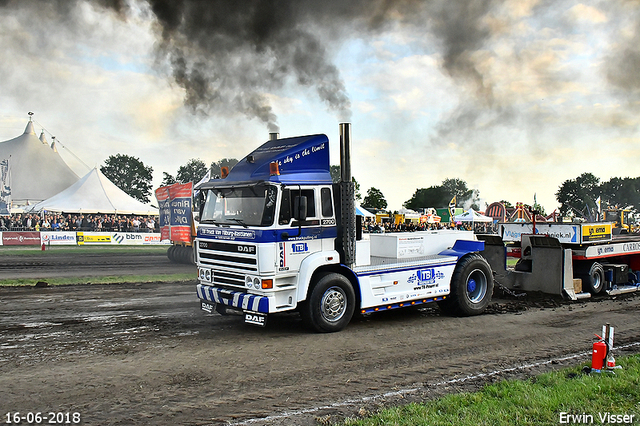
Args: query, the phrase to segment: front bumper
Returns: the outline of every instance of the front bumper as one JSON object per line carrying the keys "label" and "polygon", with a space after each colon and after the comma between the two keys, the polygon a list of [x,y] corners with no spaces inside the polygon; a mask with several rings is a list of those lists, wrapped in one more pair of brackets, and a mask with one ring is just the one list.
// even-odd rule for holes
{"label": "front bumper", "polygon": [[264,313],[269,313],[269,298],[250,294],[243,292],[228,290],[201,284],[197,284],[197,294],[200,299],[245,311],[250,311]]}

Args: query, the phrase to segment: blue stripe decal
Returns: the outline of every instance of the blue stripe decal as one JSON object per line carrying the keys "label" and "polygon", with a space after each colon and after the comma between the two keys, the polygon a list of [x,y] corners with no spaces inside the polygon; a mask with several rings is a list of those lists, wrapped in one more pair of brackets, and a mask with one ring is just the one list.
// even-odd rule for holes
{"label": "blue stripe decal", "polygon": [[333,226],[322,226],[302,227],[300,237],[292,237],[298,234],[299,228],[270,229],[234,228],[226,228],[210,225],[198,225],[197,238],[211,240],[234,241],[261,243],[279,242],[284,241],[282,234],[286,232],[290,236],[286,241],[298,241],[318,239],[337,238],[337,227]]}
{"label": "blue stripe decal", "polygon": [[[266,297],[240,292],[225,290],[210,286],[199,284],[197,286],[197,293],[199,298],[239,309],[248,310],[264,313],[269,313],[269,299]],[[242,305],[244,304],[246,298],[246,305]]]}

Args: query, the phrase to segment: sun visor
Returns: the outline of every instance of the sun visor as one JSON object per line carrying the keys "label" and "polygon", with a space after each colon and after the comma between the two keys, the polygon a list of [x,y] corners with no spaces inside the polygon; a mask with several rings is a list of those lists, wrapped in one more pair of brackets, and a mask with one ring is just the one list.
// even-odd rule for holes
{"label": "sun visor", "polygon": [[[230,170],[229,174],[224,180],[228,182],[235,181],[254,181],[258,180],[276,182],[287,184],[305,183],[310,184],[330,184],[332,181],[330,173],[329,156],[329,141],[327,136],[323,134],[290,138],[270,140],[252,152],[241,160]],[[278,163],[280,174],[275,176],[271,176],[270,165],[274,161]]]}

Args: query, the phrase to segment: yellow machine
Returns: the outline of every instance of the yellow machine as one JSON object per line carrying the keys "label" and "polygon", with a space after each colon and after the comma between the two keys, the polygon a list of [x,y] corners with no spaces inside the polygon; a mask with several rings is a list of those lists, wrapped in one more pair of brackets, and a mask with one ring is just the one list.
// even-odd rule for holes
{"label": "yellow machine", "polygon": [[636,231],[635,230],[630,222],[630,215],[631,211],[628,209],[607,208],[602,211],[603,216],[602,220],[608,222],[613,222],[613,234],[623,234],[628,233]]}

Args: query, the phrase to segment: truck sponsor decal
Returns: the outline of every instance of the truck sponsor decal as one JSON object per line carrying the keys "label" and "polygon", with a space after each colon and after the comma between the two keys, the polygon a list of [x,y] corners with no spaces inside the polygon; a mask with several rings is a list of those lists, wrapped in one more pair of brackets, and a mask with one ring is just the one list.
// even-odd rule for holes
{"label": "truck sponsor decal", "polygon": [[[547,224],[540,223],[536,225],[536,234],[545,235],[556,238],[562,243],[579,243],[578,239],[580,232],[579,227],[575,225]],[[522,223],[509,223],[507,224],[501,224],[501,234],[504,241],[520,241],[523,234],[533,234],[533,225],[530,223],[520,224]]]}
{"label": "truck sponsor decal", "polygon": [[612,228],[611,223],[602,223],[604,224],[590,225],[582,225],[582,241],[584,242],[606,240],[611,240]]}
{"label": "truck sponsor decal", "polygon": [[414,285],[414,290],[418,290],[423,289],[437,287],[436,280],[439,280],[445,277],[445,274],[440,271],[433,268],[427,269],[422,269],[411,275],[407,280],[408,283]]}
{"label": "truck sponsor decal", "polygon": [[278,245],[278,252],[279,266],[278,270],[280,271],[284,271],[289,270],[289,266],[288,268],[286,264],[285,243],[281,242]]}
{"label": "truck sponsor decal", "polygon": [[292,249],[292,254],[294,254],[305,253],[309,251],[309,248],[307,243],[295,243],[291,245]]}
{"label": "truck sponsor decal", "polygon": [[585,250],[585,254],[584,257],[578,257],[581,258],[587,258],[602,257],[613,256],[631,253],[636,253],[640,252],[640,242],[628,242],[626,243],[621,243],[602,245],[597,245],[589,247]]}
{"label": "truck sponsor decal", "polygon": [[303,241],[319,239],[337,238],[337,227],[302,227],[302,236],[292,237],[298,233],[298,228],[269,229],[261,230],[229,228],[223,228],[207,225],[199,225],[197,231],[199,237],[210,239],[227,240],[244,240],[259,243],[269,243],[280,242],[284,240],[282,234],[286,232],[290,236],[286,241]]}
{"label": "truck sponsor decal", "polygon": [[255,240],[256,236],[255,231],[251,230],[244,230],[224,228],[219,228],[199,227],[198,230],[199,235],[208,236],[212,236],[217,239],[228,240],[244,239]]}

